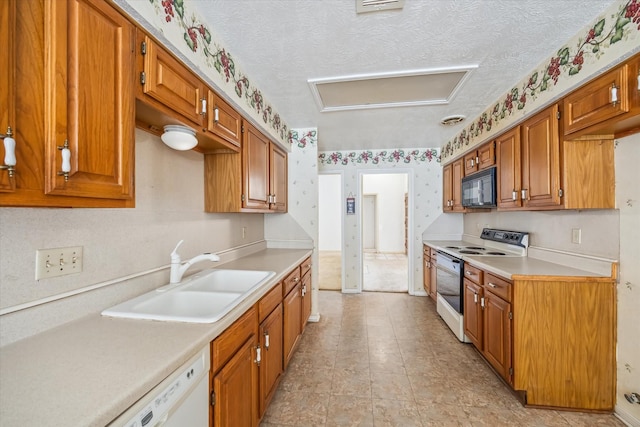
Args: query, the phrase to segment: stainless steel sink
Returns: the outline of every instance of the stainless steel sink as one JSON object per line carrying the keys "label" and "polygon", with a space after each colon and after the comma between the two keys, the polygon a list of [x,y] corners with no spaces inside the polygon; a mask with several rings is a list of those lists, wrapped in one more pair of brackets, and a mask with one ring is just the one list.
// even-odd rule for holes
{"label": "stainless steel sink", "polygon": [[219,320],[259,287],[274,276],[276,272],[266,271],[242,270],[220,270],[214,269],[204,271],[190,277],[180,283],[163,287],[119,304],[101,312],[105,316],[138,319],[200,323],[213,323]]}

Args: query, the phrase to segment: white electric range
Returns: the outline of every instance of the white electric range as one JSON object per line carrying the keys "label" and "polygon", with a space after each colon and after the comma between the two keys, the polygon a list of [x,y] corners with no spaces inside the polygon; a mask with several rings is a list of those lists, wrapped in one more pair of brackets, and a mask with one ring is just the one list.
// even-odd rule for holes
{"label": "white electric range", "polygon": [[445,245],[437,248],[436,265],[437,312],[443,319],[461,342],[470,342],[464,333],[463,313],[464,289],[463,281],[464,257],[468,255],[487,257],[519,257],[526,256],[529,243],[529,236],[528,232],[501,230],[486,228],[482,231],[480,238],[484,240],[484,245],[478,245],[462,243],[458,245]]}

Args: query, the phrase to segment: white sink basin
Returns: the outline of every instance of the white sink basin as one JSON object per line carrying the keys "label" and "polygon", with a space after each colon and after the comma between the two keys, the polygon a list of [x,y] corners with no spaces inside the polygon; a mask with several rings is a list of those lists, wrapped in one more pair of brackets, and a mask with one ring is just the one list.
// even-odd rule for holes
{"label": "white sink basin", "polygon": [[273,277],[276,272],[264,271],[240,270],[207,270],[191,277],[179,284],[171,285],[152,291],[112,307],[102,312],[104,316],[127,318],[198,323],[213,323],[219,320],[261,285]]}

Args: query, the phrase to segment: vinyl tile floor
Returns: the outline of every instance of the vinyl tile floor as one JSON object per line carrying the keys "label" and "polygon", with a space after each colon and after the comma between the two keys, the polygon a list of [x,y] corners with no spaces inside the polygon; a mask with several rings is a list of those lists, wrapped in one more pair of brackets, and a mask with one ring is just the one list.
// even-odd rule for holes
{"label": "vinyl tile floor", "polygon": [[344,294],[334,291],[319,291],[321,321],[317,323],[308,323],[299,345],[262,420],[261,427],[290,426],[302,427],[323,426],[390,426],[397,427],[420,426],[621,426],[625,425],[613,415],[557,411],[523,407],[510,391],[488,367],[471,345],[459,343],[437,314],[434,302],[424,297],[413,297],[403,293],[382,293]]}

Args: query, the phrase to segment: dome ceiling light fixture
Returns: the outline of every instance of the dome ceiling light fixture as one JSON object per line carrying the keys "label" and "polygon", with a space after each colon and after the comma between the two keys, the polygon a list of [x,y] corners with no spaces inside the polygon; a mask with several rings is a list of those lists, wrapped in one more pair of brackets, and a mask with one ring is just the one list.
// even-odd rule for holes
{"label": "dome ceiling light fixture", "polygon": [[445,117],[441,119],[441,123],[442,125],[451,126],[459,123],[465,120],[466,116],[462,115],[451,115]]}
{"label": "dome ceiling light fixture", "polygon": [[195,130],[186,126],[174,125],[166,125],[164,128],[164,132],[161,136],[161,140],[168,146],[173,149],[181,151],[190,150],[196,146],[198,142],[195,136]]}

